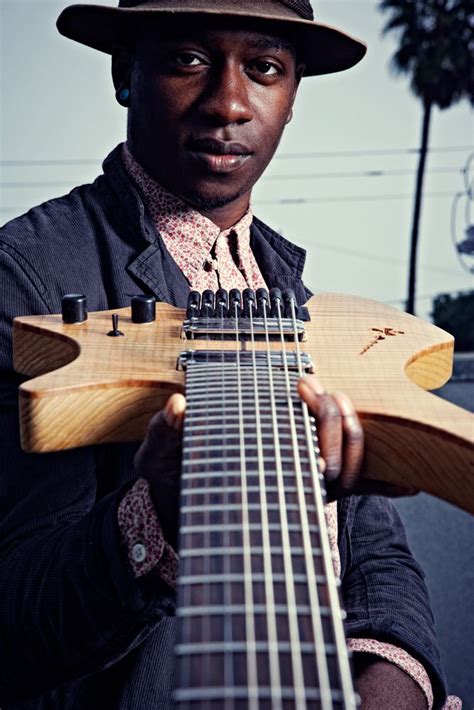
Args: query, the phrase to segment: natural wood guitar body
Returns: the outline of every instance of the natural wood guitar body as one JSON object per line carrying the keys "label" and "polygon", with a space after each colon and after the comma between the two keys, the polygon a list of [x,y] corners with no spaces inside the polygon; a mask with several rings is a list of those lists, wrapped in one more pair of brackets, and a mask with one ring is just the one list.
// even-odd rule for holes
{"label": "natural wood guitar body", "polygon": [[[312,356],[316,373],[329,391],[343,390],[351,397],[364,424],[366,442],[365,477],[420,488],[474,513],[474,484],[473,461],[474,418],[468,412],[425,391],[442,386],[450,378],[454,341],[449,334],[414,317],[375,302],[344,295],[322,294],[314,297],[307,304],[312,320],[305,324],[307,337],[300,347]],[[35,378],[24,383],[20,389],[20,416],[23,448],[31,452],[45,452],[107,442],[141,440],[152,415],[162,407],[171,393],[184,390],[184,372],[177,370],[177,360],[182,350],[236,349],[234,341],[184,340],[181,332],[186,311],[158,303],[157,320],[149,324],[132,324],[129,308],[119,310],[121,337],[109,337],[112,311],[90,314],[87,322],[65,326],[60,316],[21,317],[14,321],[14,364],[18,372]],[[271,349],[281,350],[280,342],[271,342]],[[264,350],[265,343],[255,342],[255,348]],[[290,341],[286,348],[292,352],[295,347]]]}

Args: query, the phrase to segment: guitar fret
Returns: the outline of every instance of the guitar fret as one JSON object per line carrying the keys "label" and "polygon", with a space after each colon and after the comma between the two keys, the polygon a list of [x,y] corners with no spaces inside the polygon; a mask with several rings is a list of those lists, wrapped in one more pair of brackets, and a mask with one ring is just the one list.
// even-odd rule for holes
{"label": "guitar fret", "polygon": [[[184,550],[180,552],[180,559],[184,559],[205,556],[220,556],[224,554],[229,556],[236,555],[242,555],[243,551],[242,547],[202,547],[204,548]],[[293,547],[291,551],[292,556],[298,556],[304,553],[303,547]],[[283,548],[276,546],[270,548],[272,554],[277,555],[283,554]],[[265,548],[261,547],[252,547],[252,554],[254,555],[263,554]],[[319,554],[321,549],[314,546],[313,551],[314,554]]]}
{"label": "guitar fret", "polygon": [[[226,653],[246,651],[250,645],[246,642],[236,641],[229,642],[225,642],[180,643],[176,645],[175,652],[177,656],[209,653]],[[261,641],[257,640],[254,645],[256,651],[269,651],[273,646],[266,641]],[[300,642],[299,649],[302,653],[314,653],[314,647],[312,643],[304,642]],[[288,642],[280,641],[275,645],[280,652],[290,652],[293,646]],[[330,643],[324,643],[324,649],[327,656],[331,655],[335,653],[335,645]]]}
{"label": "guitar fret", "polygon": [[[181,491],[181,496],[208,495],[223,493],[224,487],[192,487]],[[235,472],[226,472],[222,474],[218,472],[209,473],[203,472],[201,473],[190,473],[181,475],[181,480],[193,480],[213,478],[221,478],[226,476],[236,476]],[[225,493],[241,493],[241,486],[225,486]],[[284,491],[290,495],[297,494],[297,489],[293,486],[287,486]],[[259,486],[247,486],[248,493],[260,493]],[[274,486],[266,486],[267,493],[278,493],[278,487]],[[308,494],[313,494],[313,488],[303,488],[304,492]]]}
{"label": "guitar fret", "polygon": [[[182,513],[198,513],[234,511],[239,511],[243,508],[241,504],[228,504],[223,501],[221,503],[202,505],[197,506],[193,505],[189,506],[182,506],[180,509]],[[258,503],[254,504],[250,503],[247,507],[248,510],[255,511],[260,511],[261,507]],[[288,511],[299,511],[299,508],[298,504],[287,504],[286,507]],[[279,504],[267,504],[267,509],[273,511],[279,511],[280,508]],[[309,511],[314,513],[316,509],[314,505],[307,505],[306,508]]]}
{"label": "guitar fret", "polygon": [[[219,574],[213,574],[179,575],[178,585],[214,584],[219,583],[223,584],[233,582],[243,582],[247,579],[244,573],[237,573]],[[293,583],[307,583],[307,575],[300,573],[293,573],[292,577]],[[253,573],[250,575],[252,582],[264,582],[266,578],[265,573]],[[281,573],[272,573],[272,582],[285,582],[285,575]],[[325,575],[315,575],[316,582],[323,584],[327,581]]]}
{"label": "guitar fret", "polygon": [[[174,691],[173,698],[175,702],[207,701],[230,700],[239,700],[248,701],[250,697],[260,700],[271,700],[273,697],[274,689],[271,687],[259,686],[254,688],[247,686],[235,686],[231,688],[215,686],[207,687],[200,686],[196,687],[184,688]],[[283,700],[292,701],[297,695],[294,687],[288,686],[289,687],[282,686],[279,691]],[[317,688],[305,687],[304,692],[306,700],[311,701],[319,701],[321,697],[320,691]],[[344,700],[343,694],[340,690],[334,689],[331,692],[331,699],[335,702],[340,702]]]}
{"label": "guitar fret", "polygon": [[[226,525],[214,524],[210,525],[185,525],[180,528],[181,533],[219,532],[242,531],[242,524],[230,524]],[[300,532],[301,529],[299,525],[294,523],[289,523],[287,527],[290,532]],[[268,528],[271,531],[281,531],[281,525],[274,523],[269,523]],[[248,527],[250,531],[261,531],[261,525],[259,524],[250,523]],[[308,528],[310,532],[319,532],[319,527],[315,525],[309,525]]]}
{"label": "guitar fret", "polygon": [[[201,429],[206,426],[209,422],[220,422],[220,425],[210,424],[209,429],[213,426],[218,429],[222,430],[227,420],[239,427],[239,423],[234,423],[238,415],[229,416],[225,413],[215,414],[208,414],[207,416],[193,415],[191,411],[186,417],[185,426],[185,431],[190,429],[197,428]],[[295,428],[300,436],[303,437],[304,433],[303,423],[299,418],[295,418]],[[272,420],[271,415],[262,414],[260,422],[268,427],[272,427]],[[245,422],[245,434],[249,434],[248,428],[250,423],[247,418]],[[255,412],[250,410],[242,413],[246,414],[251,414]],[[201,426],[196,427],[197,422],[202,422]],[[255,430],[255,422],[252,422],[253,429]]]}
{"label": "guitar fret", "polygon": [[[238,416],[240,411],[243,414],[251,413],[256,414],[255,405],[255,401],[253,400],[247,403],[243,402],[239,405],[229,405],[221,403],[219,407],[212,407],[208,405],[200,405],[202,406],[192,405],[189,409],[189,413],[186,415],[193,418],[197,415],[203,413],[207,415],[211,412],[218,411],[220,416],[224,415],[235,414]],[[303,414],[298,410],[295,415],[299,420],[303,421]],[[297,408],[300,403],[300,400],[294,399],[293,403]],[[266,416],[266,412],[261,412],[260,417]],[[267,402],[263,401],[263,404],[269,405],[269,401]],[[288,419],[287,412],[284,412],[284,413]]]}
{"label": "guitar fret", "polygon": [[[199,446],[194,446],[190,444],[183,446],[183,452],[197,453],[204,452],[210,452],[217,451],[222,452],[223,448],[222,442],[221,445]],[[283,444],[279,443],[279,451],[289,451],[293,452],[293,446],[290,444]],[[231,445],[226,442],[226,451],[239,451],[239,443]],[[273,443],[269,440],[268,444],[264,444],[263,447],[264,448],[270,447]]]}
{"label": "guitar fret", "polygon": [[[228,457],[192,458],[188,459],[183,465],[183,470],[192,466],[206,466],[209,464],[215,465],[220,464],[226,464],[241,463],[242,459],[238,456],[226,456]],[[263,464],[268,463],[275,465],[275,457],[264,456],[261,458],[257,456],[246,456],[245,459],[246,464],[253,464],[262,462]],[[294,457],[280,457],[281,464],[294,464]],[[305,465],[309,465],[309,458],[304,458],[300,456],[300,461]]]}
{"label": "guitar fret", "polygon": [[[208,382],[212,381],[221,386],[224,379],[225,384],[236,384],[239,380],[239,376],[236,370],[220,371],[215,363],[213,369],[205,373],[191,373],[191,377],[187,379],[187,386],[194,388],[201,388],[205,389]],[[241,384],[247,384],[253,381],[253,373],[252,368],[241,368],[241,374],[240,378]],[[286,381],[283,372],[278,369],[273,371],[273,380],[276,385],[280,385]],[[259,381],[267,384],[270,379],[268,373],[268,369],[262,368],[257,371]],[[299,377],[298,373],[290,373],[290,384],[297,383]]]}
{"label": "guitar fret", "polygon": [[[177,608],[176,613],[177,617],[189,618],[197,616],[234,615],[239,615],[246,612],[246,606],[243,604],[235,604],[233,605],[206,605],[182,606]],[[295,605],[290,609],[289,604],[275,604],[274,609],[276,613],[286,615],[291,611],[293,611],[302,616],[312,613],[309,605]],[[267,606],[264,604],[254,604],[253,610],[255,614],[260,614],[265,613]],[[331,609],[326,606],[321,606],[321,615],[329,617],[331,613]]]}
{"label": "guitar fret", "polygon": [[[236,436],[238,436],[240,432],[240,428],[239,421],[231,420],[231,422],[227,422],[221,417],[218,424],[211,424],[206,426],[207,419],[204,417],[199,420],[204,423],[197,425],[196,423],[192,424],[188,424],[186,419],[184,431],[184,440],[192,440],[192,436],[189,436],[189,431],[198,430],[201,434],[202,438],[202,431],[205,430],[206,434],[211,431],[219,432],[222,436],[233,430]],[[272,432],[273,430],[271,421],[265,418],[264,427]],[[298,433],[302,436],[305,432],[300,430]],[[248,435],[249,431],[245,431],[246,435]]]}
{"label": "guitar fret", "polygon": [[[239,384],[237,379],[234,383],[226,380],[224,384],[220,381],[214,383],[207,381],[206,384],[198,387],[186,386],[186,396],[193,401],[198,401],[203,399],[211,398],[217,402],[224,397],[228,396],[238,401],[241,401],[246,398],[255,400],[255,386],[252,379]],[[273,385],[271,394],[278,398],[284,400],[288,395],[288,390],[284,382],[280,382]],[[297,397],[297,380],[290,384],[290,390],[293,397]],[[259,384],[267,390],[270,386],[269,381],[262,381],[259,377]],[[265,391],[261,395],[266,399],[270,399],[270,392]]]}

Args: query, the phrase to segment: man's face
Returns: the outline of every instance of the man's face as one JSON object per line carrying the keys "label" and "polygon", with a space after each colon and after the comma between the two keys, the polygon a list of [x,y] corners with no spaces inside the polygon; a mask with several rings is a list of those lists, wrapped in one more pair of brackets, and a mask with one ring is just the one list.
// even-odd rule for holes
{"label": "man's face", "polygon": [[228,23],[206,21],[206,25],[199,22],[178,29],[174,26],[144,33],[137,45],[131,69],[131,102],[129,114],[129,142],[136,158],[154,178],[170,191],[206,212],[234,203],[245,209],[253,186],[265,169],[276,149],[285,125],[289,118],[297,87],[299,73],[291,44],[281,36],[275,35],[233,22],[231,30]]}

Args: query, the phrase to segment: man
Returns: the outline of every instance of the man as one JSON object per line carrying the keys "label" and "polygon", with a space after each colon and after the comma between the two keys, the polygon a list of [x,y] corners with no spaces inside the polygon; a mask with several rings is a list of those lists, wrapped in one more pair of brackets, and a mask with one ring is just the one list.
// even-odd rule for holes
{"label": "man", "polygon": [[[304,254],[250,214],[250,192],[272,157],[291,112],[301,77],[349,68],[364,56],[364,45],[339,31],[314,22],[307,0],[225,1],[201,0],[121,1],[118,8],[71,6],[58,19],[61,33],[112,55],[112,73],[119,103],[128,108],[128,140],[104,161],[104,175],[66,196],[46,203],[4,226],[1,236],[2,333],[8,346],[2,352],[2,489],[0,600],[1,647],[0,694],[1,708],[168,708],[172,700],[177,514],[175,505],[184,399],[176,395],[154,419],[134,462],[137,446],[118,444],[36,457],[19,451],[17,415],[17,377],[11,369],[11,318],[24,314],[58,312],[63,293],[84,291],[91,311],[128,306],[131,294],[145,293],[183,307],[190,288],[292,287],[300,304],[309,297],[301,279]],[[396,514],[383,498],[345,497],[330,514],[339,518],[339,568],[348,615],[348,630],[356,657],[356,684],[365,708],[420,708],[442,704],[445,694],[423,576],[410,555]],[[343,394],[327,395],[313,378],[300,383],[300,394],[317,416],[327,479],[344,492],[355,486],[362,455],[362,429],[350,402]]]}

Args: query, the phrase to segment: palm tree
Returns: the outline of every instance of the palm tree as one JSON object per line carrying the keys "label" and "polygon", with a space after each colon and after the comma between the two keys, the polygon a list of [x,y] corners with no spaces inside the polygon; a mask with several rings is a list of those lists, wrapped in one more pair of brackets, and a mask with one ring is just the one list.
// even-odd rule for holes
{"label": "palm tree", "polygon": [[382,33],[394,32],[398,35],[399,47],[392,58],[392,66],[395,72],[410,75],[410,88],[423,103],[423,117],[411,236],[409,277],[406,310],[414,314],[415,301],[416,265],[419,225],[421,210],[424,172],[429,142],[430,122],[434,105],[444,111],[465,97],[474,104],[474,0],[381,0],[378,8],[389,16]]}

